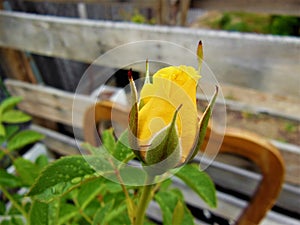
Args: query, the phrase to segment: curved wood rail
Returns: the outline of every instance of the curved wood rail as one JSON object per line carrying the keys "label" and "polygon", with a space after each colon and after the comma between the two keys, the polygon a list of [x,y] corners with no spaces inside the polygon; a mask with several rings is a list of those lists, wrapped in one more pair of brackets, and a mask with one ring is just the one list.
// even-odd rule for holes
{"label": "curved wood rail", "polygon": [[[237,225],[251,225],[258,224],[264,217],[274,204],[281,190],[282,185],[284,181],[285,168],[283,159],[277,148],[276,148],[264,139],[252,133],[237,129],[227,127],[222,144],[219,149],[219,153],[228,153],[247,158],[258,166],[262,175],[262,179],[259,184],[248,206],[239,217],[236,222]],[[210,135],[211,130],[208,130],[207,134],[206,134],[204,146],[206,145]],[[219,135],[215,133],[216,136]]]}
{"label": "curved wood rail", "polygon": [[[236,129],[228,128],[225,133],[223,141],[219,151],[221,153],[230,153],[247,158],[256,164],[259,168],[262,175],[262,179],[257,188],[250,202],[238,219],[237,219],[236,224],[241,225],[247,225],[258,224],[264,217],[274,204],[281,189],[284,179],[285,169],[283,159],[279,151],[267,141],[255,134]],[[87,111],[84,118],[84,137],[86,141],[95,146],[99,145],[99,136],[95,125],[100,122],[107,120],[111,120],[112,107],[119,116],[112,118],[117,122],[126,126],[128,122],[128,111],[119,107],[113,105],[109,102],[98,102],[95,106],[91,106]],[[204,141],[203,148],[204,149],[209,140],[211,142],[210,136],[211,132],[215,132],[212,137],[220,137],[220,135],[209,128]]]}

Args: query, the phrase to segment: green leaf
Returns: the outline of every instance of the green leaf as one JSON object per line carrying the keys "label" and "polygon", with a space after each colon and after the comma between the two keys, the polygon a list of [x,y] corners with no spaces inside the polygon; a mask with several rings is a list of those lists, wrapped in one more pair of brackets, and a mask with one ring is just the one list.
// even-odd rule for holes
{"label": "green leaf", "polygon": [[0,201],[0,215],[4,215],[6,211],[6,206],[4,201]]}
{"label": "green leaf", "polygon": [[[6,146],[2,144],[5,143],[6,145],[7,140],[8,140],[19,130],[19,126],[15,125],[8,125],[4,126],[0,123],[0,129],[1,131],[1,126],[3,126],[4,127],[5,131],[3,136],[0,135],[0,145],[4,146]],[[0,160],[4,154],[3,152],[0,152]]]}
{"label": "green leaf", "polygon": [[113,211],[112,208],[113,210],[112,206],[113,208],[114,202],[112,201],[107,204],[105,204],[105,206],[98,209],[94,218],[93,223],[92,225],[100,225],[104,224],[104,221],[108,214]]}
{"label": "green leaf", "polygon": [[11,225],[9,220],[6,219],[4,220],[0,223],[0,225]]}
{"label": "green leaf", "polygon": [[63,157],[55,161],[47,166],[42,172],[36,181],[36,182],[31,188],[28,194],[30,196],[34,196],[41,201],[49,202],[55,198],[61,196],[69,191],[73,188],[79,185],[85,180],[97,176],[94,175],[95,171],[82,156],[71,156]]}
{"label": "green leaf", "polygon": [[35,162],[35,163],[38,167],[40,171],[49,164],[49,161],[47,155],[41,155],[39,156],[38,156]]}
{"label": "green leaf", "polygon": [[19,126],[17,125],[8,125],[5,127],[6,131],[6,138],[7,140],[11,138],[19,129]]}
{"label": "green leaf", "polygon": [[105,187],[103,184],[103,179],[99,178],[98,178],[82,185],[81,184],[80,190],[79,190],[77,199],[81,210],[84,210],[91,201],[96,198],[96,197]]}
{"label": "green leaf", "polygon": [[58,224],[69,224],[66,222],[75,216],[78,215],[78,209],[72,204],[66,203],[68,204],[61,204],[61,206],[59,214],[59,220]]}
{"label": "green leaf", "polygon": [[29,114],[23,113],[24,112],[17,110],[12,110],[14,109],[6,111],[2,114],[2,121],[8,123],[20,123],[27,122],[31,120],[31,116],[27,115]]}
{"label": "green leaf", "polygon": [[127,211],[126,204],[118,203],[117,205],[114,199],[110,202],[106,203],[104,207],[100,208],[97,212],[95,216],[95,221],[93,221],[93,225],[107,225],[111,224],[118,225],[127,225],[131,224],[128,215],[126,211]]}
{"label": "green leaf", "polygon": [[7,110],[9,110],[15,107],[18,103],[22,101],[22,97],[8,97],[10,98],[6,98],[0,105],[0,115]]}
{"label": "green leaf", "polygon": [[113,133],[113,129],[108,129],[106,130],[102,133],[101,138],[103,144],[106,150],[112,154],[115,148],[115,139]]}
{"label": "green leaf", "polygon": [[12,217],[11,221],[11,225],[24,225],[24,223],[22,219],[23,218]]}
{"label": "green leaf", "polygon": [[185,209],[184,208],[184,204],[179,200],[176,205],[173,213],[172,224],[173,225],[181,225],[183,221],[184,217],[184,213]]}
{"label": "green leaf", "polygon": [[0,186],[6,187],[13,188],[21,186],[21,182],[19,178],[13,175],[6,172],[6,170],[2,169],[0,169]]}
{"label": "green leaf", "polygon": [[103,194],[108,194],[106,193],[112,194],[116,194],[122,192],[122,188],[120,184],[113,182],[109,180],[105,179],[104,182],[104,184],[103,184],[105,188],[102,193]]}
{"label": "green leaf", "polygon": [[121,161],[126,162],[133,158],[134,158],[134,154],[132,150],[129,145],[128,136],[128,130],[127,130],[123,132],[119,138],[115,146],[115,151],[114,149],[113,155],[117,160]]}
{"label": "green leaf", "polygon": [[[5,155],[5,154],[1,149],[0,152],[0,161]],[[1,142],[0,144],[1,146]]]}
{"label": "green leaf", "polygon": [[[5,128],[0,122],[0,136],[5,136],[6,135]],[[1,121],[0,121],[1,122]]]}
{"label": "green leaf", "polygon": [[24,130],[26,131],[22,131],[13,136],[8,142],[7,148],[11,151],[13,151],[21,148],[26,146],[26,145],[34,143],[44,138],[44,135],[32,130]]}
{"label": "green leaf", "polygon": [[[183,210],[183,212],[179,212],[184,215],[178,215],[181,221],[178,221],[174,224],[187,225],[194,224],[194,219],[192,215],[180,197],[179,198],[177,194],[172,191],[160,191],[155,195],[155,199],[159,205],[161,209],[163,217],[163,224],[173,224],[173,220],[174,222],[175,220],[173,217],[176,209],[177,210]],[[181,207],[183,208],[178,208]]]}
{"label": "green leaf", "polygon": [[32,162],[28,160],[21,157],[20,157],[15,160],[14,161],[14,166],[21,180],[25,186],[31,186],[34,182],[37,177],[38,177],[40,170],[38,166]]}
{"label": "green leaf", "polygon": [[2,220],[2,223],[1,221],[0,225],[24,225],[23,219],[19,217],[12,216],[12,217],[9,218],[11,219],[6,219]]}
{"label": "green leaf", "polygon": [[172,182],[172,180],[171,179],[167,179],[165,180],[160,184],[160,188],[158,188],[162,191],[165,191],[171,186]]}
{"label": "green leaf", "polygon": [[57,200],[47,204],[47,203],[40,202],[36,200],[35,200],[32,205],[32,206],[29,217],[30,223],[30,225],[57,225],[58,223],[58,218],[60,206],[59,200]]}
{"label": "green leaf", "polygon": [[85,149],[87,152],[88,150],[87,154],[96,155],[100,155],[105,151],[107,151],[102,147],[104,146],[97,146],[97,147],[90,145],[92,144],[86,143],[82,143],[82,145],[81,145],[83,149]]}
{"label": "green leaf", "polygon": [[215,103],[218,93],[218,86],[216,86],[216,90],[210,102],[202,116],[200,121],[199,124],[199,130],[198,139],[195,147],[193,151],[192,152],[192,156],[190,159],[190,161],[196,156],[203,143],[206,133],[209,120],[212,114],[213,107]]}
{"label": "green leaf", "polygon": [[189,187],[193,190],[211,207],[216,208],[217,204],[216,192],[214,184],[209,176],[204,172],[199,170],[196,165],[187,164],[178,171],[175,175],[185,182]]}

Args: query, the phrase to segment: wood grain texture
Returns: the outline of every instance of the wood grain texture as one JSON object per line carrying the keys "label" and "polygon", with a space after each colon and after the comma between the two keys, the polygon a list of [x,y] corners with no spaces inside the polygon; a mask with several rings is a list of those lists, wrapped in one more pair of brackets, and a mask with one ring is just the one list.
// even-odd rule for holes
{"label": "wood grain texture", "polygon": [[[299,96],[299,82],[298,71],[300,71],[300,54],[300,40],[296,38],[234,33],[185,28],[141,25],[126,23],[121,23],[41,16],[29,14],[5,12],[1,11],[0,16],[0,46],[24,50],[47,56],[64,58],[91,63],[101,55],[111,49],[130,42],[145,40],[156,40],[173,42],[192,51],[197,48],[197,43],[201,39],[204,46],[204,58],[219,82],[256,89],[277,94]],[[167,61],[171,59],[181,64],[185,59],[183,55],[171,53],[159,45],[154,48],[141,51],[140,60],[147,58],[160,61]],[[114,64],[106,62],[105,66],[117,66],[119,61],[115,59]],[[130,60],[130,54],[120,55]]]}
{"label": "wood grain texture", "polygon": [[[248,12],[276,14],[293,15],[300,16],[300,0],[247,0],[249,1],[243,0],[228,0],[224,1],[216,0],[191,0],[190,8],[200,8],[206,10],[234,11],[244,11]],[[122,4],[117,0],[107,1],[109,0],[48,0],[48,2],[61,3],[78,3],[82,2],[87,3],[113,4]],[[126,1],[133,5],[137,4],[142,5],[150,5],[156,4],[160,1],[165,1],[163,0],[148,0],[150,1],[144,0],[139,1],[137,0]],[[45,0],[24,0],[30,2],[42,2]]]}
{"label": "wood grain texture", "polygon": [[[229,153],[249,159],[259,167],[262,175],[262,179],[258,186],[256,191],[248,206],[240,216],[237,222],[238,225],[258,224],[264,217],[274,204],[281,190],[284,181],[285,169],[285,165],[282,157],[279,151],[267,141],[254,134],[231,128],[232,129],[227,129],[221,146],[219,152],[220,153]],[[213,140],[209,140],[211,130],[206,136],[206,141],[215,141]]]}
{"label": "wood grain texture", "polygon": [[21,81],[25,81],[31,83],[37,83],[37,81],[31,68],[29,61],[30,59],[23,52],[9,48],[0,48],[0,53],[1,63],[0,61],[1,66],[5,72],[6,76],[10,78],[16,79]]}
{"label": "wood grain texture", "polygon": [[[56,122],[60,122],[64,124],[73,126],[78,127],[82,127],[83,117],[85,111],[94,101],[86,96],[76,95],[76,102],[82,106],[75,109],[78,111],[72,111],[73,107],[74,98],[74,94],[69,93],[52,88],[39,85],[32,85],[24,83],[19,81],[7,80],[6,85],[11,94],[18,96],[22,96],[23,100],[18,106],[23,110],[28,113],[35,116],[48,119]],[[79,118],[76,120],[72,120],[73,117]]]}

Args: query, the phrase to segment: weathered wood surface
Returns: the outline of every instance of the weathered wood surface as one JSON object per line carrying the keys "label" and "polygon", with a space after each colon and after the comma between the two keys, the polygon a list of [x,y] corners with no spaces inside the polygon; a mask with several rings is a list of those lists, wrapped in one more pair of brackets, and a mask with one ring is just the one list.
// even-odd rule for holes
{"label": "weathered wood surface", "polygon": [[300,16],[300,0],[228,0],[224,1],[216,0],[192,0],[191,4],[191,8],[200,8],[204,10],[209,10],[232,11],[241,11],[259,13],[276,14],[291,15]]}
{"label": "weathered wood surface", "polygon": [[[75,108],[79,111],[72,112],[74,98],[74,94],[65,92],[60,90],[40,85],[33,85],[18,81],[10,81],[6,81],[6,85],[11,94],[18,96],[22,96],[24,100],[20,103],[19,107],[23,110],[32,115],[69,125],[77,127],[82,127],[83,116],[85,111],[93,102],[93,100],[87,96],[76,95],[77,101],[81,106],[80,108]],[[80,119],[72,121],[72,117],[74,116]]]}
{"label": "weathered wood surface", "polygon": [[[118,4],[123,5],[121,4],[129,3],[133,5],[141,5],[147,7],[155,6],[159,4],[161,0],[127,0],[123,1],[117,0],[47,0],[47,2],[59,3],[63,4],[68,3],[85,3],[90,4],[88,3],[99,4],[106,4],[110,5],[114,4]],[[45,2],[45,0],[22,0],[25,2]]]}
{"label": "weathered wood surface", "polygon": [[[29,14],[5,12],[1,11],[0,16],[0,46],[24,50],[43,55],[71,59],[90,63],[105,52],[113,48],[129,42],[144,40],[163,40],[173,42],[192,50],[196,48],[197,43],[201,39],[204,44],[204,52],[206,61],[214,73],[219,82],[247,87],[282,95],[299,96],[300,42],[299,38],[269,36],[246,34],[183,28],[141,25],[126,23],[120,23],[41,16]],[[185,60],[179,55],[158,47],[140,51],[141,59],[150,58],[158,59],[162,61],[172,58],[179,63]],[[129,53],[122,57],[130,57]]]}
{"label": "weathered wood surface", "polygon": [[8,48],[0,48],[0,53],[1,63],[0,61],[1,66],[5,72],[5,73],[10,75],[11,78],[17,79],[21,81],[26,81],[32,83],[37,83],[36,79],[29,63],[30,59],[23,52]]}
{"label": "weathered wood surface", "polygon": [[[75,139],[62,134],[46,128],[36,125],[31,125],[29,129],[34,130],[40,133],[45,135],[45,137],[42,141],[47,147],[48,149],[61,155],[69,155],[80,154],[79,147],[77,144]],[[80,144],[79,140],[78,139],[78,144]]]}
{"label": "weathered wood surface", "polygon": [[[222,84],[221,86],[224,97],[226,101],[226,105],[231,109],[242,111],[246,111],[256,113],[262,113],[269,114],[275,116],[284,117],[295,120],[300,121],[300,113],[299,115],[300,108],[300,104],[299,97],[295,96],[281,95],[264,92],[252,89],[239,87],[237,86]],[[199,95],[198,98],[203,98],[203,96]]]}
{"label": "weathered wood surface", "polygon": [[[200,8],[204,10],[210,10],[233,11],[240,11],[253,12],[275,14],[293,15],[300,16],[300,0],[247,0],[249,1],[241,0],[228,0],[224,1],[214,0],[191,0],[190,8]],[[103,0],[48,0],[49,2],[62,3],[78,3],[82,2],[89,3],[113,4],[120,1],[115,0],[111,1]],[[150,6],[160,1],[154,0],[146,1],[128,0],[132,4],[148,4]],[[42,2],[45,0],[24,0],[30,2]]]}

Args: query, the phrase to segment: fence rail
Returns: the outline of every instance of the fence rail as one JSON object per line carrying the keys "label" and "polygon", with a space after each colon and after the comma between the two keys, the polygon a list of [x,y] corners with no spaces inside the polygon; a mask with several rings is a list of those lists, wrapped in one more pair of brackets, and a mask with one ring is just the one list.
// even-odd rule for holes
{"label": "fence rail", "polygon": [[[259,13],[278,14],[300,16],[300,0],[228,0],[224,1],[216,0],[182,0],[179,2],[188,2],[191,8],[199,8],[205,10],[235,11],[239,11]],[[103,0],[47,0],[47,2],[62,3],[86,3],[109,4],[119,4],[125,1],[113,0],[114,1]],[[148,1],[144,0],[140,1],[136,0],[128,0],[124,2],[126,2],[135,5],[153,7],[154,5],[158,5],[168,4],[169,0],[152,0]],[[45,2],[42,0],[23,0],[26,2]],[[156,8],[159,10],[159,7]]]}
{"label": "fence rail", "polygon": [[[43,55],[81,61],[90,63],[103,53],[113,48],[126,43],[142,40],[163,40],[173,42],[192,50],[196,48],[198,41],[202,40],[204,44],[204,52],[206,61],[220,82],[256,89],[277,94],[299,96],[299,76],[300,66],[299,62],[300,38],[280,37],[248,34],[244,34],[174,27],[156,26],[85,20],[66,18],[35,15],[26,13],[0,11],[0,46],[23,50]],[[176,58],[180,61],[184,60],[182,56],[163,51],[158,45],[156,49],[149,49],[140,57],[149,58],[153,56],[158,57],[163,61],[169,58]],[[128,53],[126,57],[131,57]]]}

